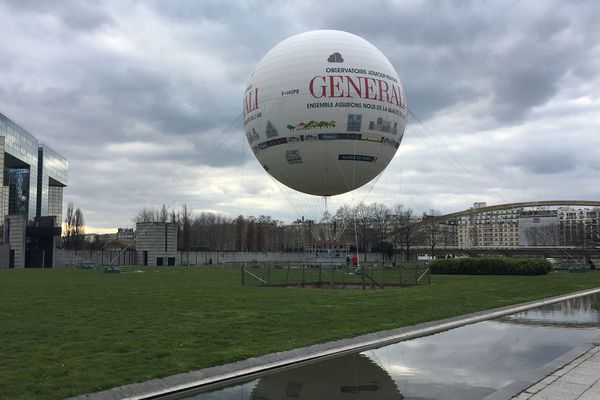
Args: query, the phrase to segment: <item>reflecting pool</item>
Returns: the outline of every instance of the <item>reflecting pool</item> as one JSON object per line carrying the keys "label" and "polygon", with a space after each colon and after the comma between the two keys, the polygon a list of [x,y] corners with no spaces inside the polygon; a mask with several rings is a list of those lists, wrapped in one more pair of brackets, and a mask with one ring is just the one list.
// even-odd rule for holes
{"label": "reflecting pool", "polygon": [[562,356],[577,347],[600,341],[600,293],[565,301],[492,320],[476,323],[436,334],[386,346],[376,349],[293,368],[244,383],[186,397],[195,400],[215,399],[223,400],[333,399],[451,399],[459,400],[482,399],[493,394]]}

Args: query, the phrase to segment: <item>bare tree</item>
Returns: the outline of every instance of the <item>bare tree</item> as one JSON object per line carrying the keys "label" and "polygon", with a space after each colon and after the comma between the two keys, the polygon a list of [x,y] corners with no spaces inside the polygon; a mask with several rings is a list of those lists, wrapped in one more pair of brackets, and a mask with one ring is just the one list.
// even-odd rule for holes
{"label": "bare tree", "polygon": [[82,211],[76,207],[74,215],[74,225],[73,230],[75,238],[79,245],[78,247],[81,248],[83,243],[81,243],[83,240],[85,232],[85,224],[83,215]]}
{"label": "bare tree", "polygon": [[74,222],[74,212],[73,203],[69,201],[67,208],[64,224],[63,241],[63,248],[71,249],[73,245],[73,228]]}
{"label": "bare tree", "polygon": [[353,210],[354,216],[355,230],[364,253],[364,261],[367,261],[367,248],[368,240],[370,236],[372,230],[373,214],[373,209],[362,202],[355,206]]}
{"label": "bare tree", "polygon": [[169,217],[169,221],[167,222],[177,224],[179,227],[180,221],[179,215],[175,210],[171,210]]}
{"label": "bare tree", "polygon": [[402,218],[402,214],[405,212],[403,205],[399,204],[396,204],[391,211],[390,222],[390,236],[392,244],[394,250],[393,255],[393,262],[397,264],[397,250],[402,241],[401,231],[404,226]]}
{"label": "bare tree", "polygon": [[187,204],[183,204],[181,207],[181,211],[179,217],[180,226],[181,230],[181,247],[180,245],[181,250],[186,251],[190,250],[191,240],[191,228],[192,212],[188,208]]}
{"label": "bare tree", "polygon": [[267,240],[265,230],[267,222],[267,217],[261,214],[255,222],[255,251],[264,251]]}
{"label": "bare tree", "polygon": [[217,245],[219,250],[232,250],[233,248],[234,235],[231,233],[233,225],[231,219],[227,218],[222,218],[224,219],[220,220],[216,227],[215,235],[217,240]]}
{"label": "bare tree", "polygon": [[354,242],[354,237],[350,234],[354,231],[353,227],[354,219],[354,210],[345,204],[338,208],[336,212],[331,216],[332,221],[335,225],[334,233],[334,237],[338,240],[342,238],[346,238],[349,242]]}
{"label": "bare tree", "polygon": [[[230,218],[217,214],[209,212],[202,212],[194,217],[190,216],[190,249],[217,250],[229,250],[240,249],[237,244],[237,240],[235,230],[235,223]],[[185,229],[185,219],[182,214],[182,229]]]}
{"label": "bare tree", "polygon": [[246,249],[246,236],[247,222],[243,215],[239,215],[234,221],[235,227],[235,246],[236,250],[242,251]]}
{"label": "bare tree", "polygon": [[148,208],[144,207],[144,208],[139,209],[136,213],[135,217],[133,218],[133,222],[136,223],[155,222],[160,220],[159,214],[158,210],[152,208]]}
{"label": "bare tree", "polygon": [[[182,204],[181,209],[168,209],[164,204],[160,209],[150,208],[143,208],[137,211],[136,215],[133,219],[134,222],[164,222],[176,224],[178,232],[178,248],[184,250],[246,250],[246,238],[247,230],[245,217],[241,215],[235,220],[215,213],[203,212],[198,215],[194,215],[186,204]],[[262,216],[263,221],[268,227],[263,233],[267,235],[265,245],[266,249],[274,248],[279,243],[275,226],[278,222],[267,216]],[[251,233],[254,241],[256,235],[261,233],[255,230]]]}
{"label": "bare tree", "polygon": [[85,224],[82,211],[78,208],[74,209],[73,203],[69,201],[65,219],[65,228],[64,237],[65,237],[63,245],[66,248],[79,250],[83,249],[85,242]]}
{"label": "bare tree", "polygon": [[169,214],[168,209],[165,204],[163,204],[158,216],[158,221],[163,222],[167,222],[168,220]]}
{"label": "bare tree", "polygon": [[429,220],[430,222],[425,225],[424,230],[426,237],[427,242],[431,252],[431,257],[435,259],[435,249],[438,243],[442,241],[442,237],[440,227],[440,223],[437,219],[442,213],[438,210],[434,209],[430,209],[429,211],[423,214],[423,220]]}
{"label": "bare tree", "polygon": [[410,261],[410,249],[416,240],[418,235],[417,231],[414,227],[414,211],[410,208],[405,208],[401,205],[395,205],[393,223],[394,224],[393,231],[398,234],[394,234],[395,244],[399,242],[405,253],[405,260]]}
{"label": "bare tree", "polygon": [[248,251],[256,251],[257,247],[256,234],[256,220],[254,216],[250,216],[247,218],[246,233],[246,243]]}
{"label": "bare tree", "polygon": [[393,225],[392,212],[390,208],[382,204],[374,203],[370,206],[371,212],[372,224],[377,240],[378,248],[379,246],[383,259],[385,261],[386,251],[389,245],[388,240],[388,236]]}

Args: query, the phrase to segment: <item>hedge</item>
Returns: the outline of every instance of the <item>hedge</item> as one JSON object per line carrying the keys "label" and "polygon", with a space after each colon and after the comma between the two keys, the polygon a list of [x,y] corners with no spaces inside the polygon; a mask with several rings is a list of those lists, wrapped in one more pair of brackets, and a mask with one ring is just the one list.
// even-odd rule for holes
{"label": "hedge", "polygon": [[535,258],[534,259],[491,257],[484,258],[465,258],[439,259],[432,261],[429,265],[431,273],[436,274],[477,275],[541,275],[546,274],[552,270],[552,264],[545,259]]}

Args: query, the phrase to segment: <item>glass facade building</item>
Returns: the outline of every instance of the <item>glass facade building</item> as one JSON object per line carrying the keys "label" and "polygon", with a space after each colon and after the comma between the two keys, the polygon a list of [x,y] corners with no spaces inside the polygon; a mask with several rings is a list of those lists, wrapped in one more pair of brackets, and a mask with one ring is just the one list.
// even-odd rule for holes
{"label": "glass facade building", "polygon": [[8,215],[21,215],[28,216],[28,203],[30,184],[29,180],[30,178],[30,173],[28,168],[5,168],[4,173],[4,184],[9,188],[8,205]]}
{"label": "glass facade building", "polygon": [[[28,220],[32,220],[36,215],[37,182],[38,172],[38,150],[39,144],[37,139],[4,115],[0,113],[0,137],[3,137],[4,146],[3,153],[3,167],[4,187],[10,186],[6,178],[15,182],[20,174],[22,179],[28,179],[28,188],[26,193],[22,193],[26,198],[19,201],[24,201],[27,205],[25,214]],[[9,210],[3,208],[1,216],[10,215]],[[11,197],[9,192],[3,194]],[[16,201],[16,195],[12,195],[13,199]],[[25,186],[21,183],[21,187]],[[16,206],[15,202],[12,206]]]}
{"label": "glass facade building", "polygon": [[46,144],[40,144],[38,151],[38,186],[37,191],[38,193],[36,205],[36,216],[56,216],[58,226],[62,221],[62,188],[66,186],[68,178],[68,164],[67,160]]}
{"label": "glass facade building", "polygon": [[[26,243],[33,243],[37,246],[46,249],[50,230],[55,237],[58,230],[47,229],[49,224],[60,228],[62,221],[62,211],[63,189],[68,184],[68,161],[56,151],[47,145],[41,143],[31,134],[0,112],[0,161],[3,183],[0,187],[0,211],[4,227],[3,244],[12,246],[21,240],[13,240],[8,236],[17,234],[6,227],[11,220],[15,224],[19,215],[27,229],[22,229],[21,235],[26,236]],[[27,265],[25,254],[32,254],[31,258],[39,262],[40,256],[32,249],[20,249],[16,254],[23,254],[23,259],[17,259],[11,254],[10,263],[18,266]],[[45,239],[40,237],[41,226],[45,227]],[[47,267],[47,256],[42,255],[41,262]],[[1,268],[3,251],[0,247],[0,266]],[[18,250],[11,248],[11,252]]]}

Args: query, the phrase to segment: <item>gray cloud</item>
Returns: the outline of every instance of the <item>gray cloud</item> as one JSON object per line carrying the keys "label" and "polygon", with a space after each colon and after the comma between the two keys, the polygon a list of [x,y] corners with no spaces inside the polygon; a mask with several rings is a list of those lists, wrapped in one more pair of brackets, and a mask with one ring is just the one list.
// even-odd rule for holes
{"label": "gray cloud", "polygon": [[[375,43],[381,43],[396,50],[390,53],[386,52],[398,70],[419,112],[428,117],[456,101],[476,101],[479,96],[491,96],[493,100],[488,111],[499,123],[518,122],[534,107],[545,103],[557,93],[561,79],[576,66],[588,73],[598,70],[582,67],[581,63],[589,59],[590,49],[598,47],[599,28],[589,24],[590,16],[600,14],[597,4],[593,2],[563,3],[548,4],[544,7],[526,5],[522,3],[497,3],[465,2],[459,4],[447,2],[420,2],[410,7],[396,7],[391,1],[379,4],[379,12],[360,14],[361,5],[357,4],[342,8],[339,12],[325,12],[333,25],[365,36]],[[451,95],[437,97],[431,83],[439,85],[442,93],[452,91]],[[356,24],[356,15],[361,15],[360,26]]]}
{"label": "gray cloud", "polygon": [[17,12],[27,14],[27,17],[36,16],[54,16],[66,27],[72,30],[82,31],[99,29],[104,26],[112,24],[113,20],[106,9],[103,2],[99,1],[90,3],[82,0],[65,0],[58,2],[51,2],[32,0],[6,0],[5,3],[10,7]]}
{"label": "gray cloud", "polygon": [[527,172],[537,174],[553,174],[571,171],[576,167],[577,161],[575,154],[571,152],[563,150],[561,151],[551,151],[541,148],[535,148],[529,151],[525,151],[520,153],[514,164],[522,167]]}
{"label": "gray cloud", "polygon": [[[312,29],[341,29],[363,36],[387,55],[403,80],[410,108],[423,123],[412,124],[396,158],[369,198],[404,202],[416,209],[434,207],[451,211],[477,200],[495,202],[526,197],[561,197],[560,184],[582,197],[600,195],[596,178],[597,117],[600,57],[600,4],[594,1],[534,3],[508,2],[407,2],[381,1],[366,8],[362,2],[335,2],[267,3],[242,1],[112,2],[89,3],[74,0],[61,2],[11,1],[0,4],[1,44],[4,56],[0,60],[0,109],[44,141],[57,148],[71,160],[71,182],[65,198],[88,210],[88,224],[110,227],[130,218],[139,205],[158,205],[173,198],[193,202],[195,207],[237,213],[233,200],[247,196],[269,203],[269,180],[255,163],[239,123],[226,130],[241,112],[241,96],[250,71],[269,49],[288,36]],[[227,197],[217,191],[228,178]],[[171,181],[182,174],[189,176],[184,183]],[[121,211],[114,211],[114,198],[119,199]],[[231,169],[245,171],[240,178]],[[120,214],[108,222],[111,211]],[[247,182],[236,186],[236,179]]]}

